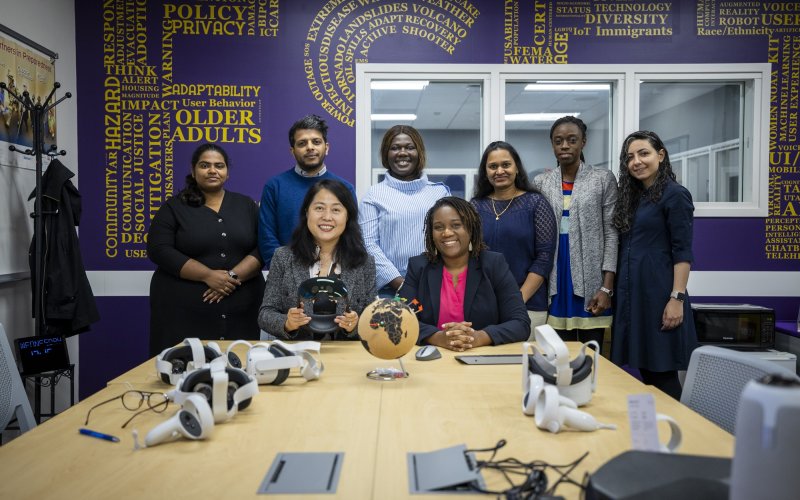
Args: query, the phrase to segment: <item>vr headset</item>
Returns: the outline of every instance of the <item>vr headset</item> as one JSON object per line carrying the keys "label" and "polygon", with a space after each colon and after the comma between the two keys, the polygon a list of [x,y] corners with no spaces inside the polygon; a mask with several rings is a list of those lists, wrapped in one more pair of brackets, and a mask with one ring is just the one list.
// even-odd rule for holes
{"label": "vr headset", "polygon": [[243,340],[239,340],[230,344],[227,350],[227,356],[230,364],[231,357],[239,358],[231,351],[236,345],[247,345],[249,349],[246,356],[247,362],[243,369],[250,376],[255,378],[258,384],[280,385],[288,378],[291,368],[299,368],[302,376],[308,381],[317,380],[324,369],[324,365],[311,354],[313,352],[319,355],[321,343],[312,341],[287,344],[278,340],[253,344]]}
{"label": "vr headset", "polygon": [[[176,385],[179,379],[186,373],[206,366],[213,360],[223,355],[217,343],[209,342],[204,346],[198,338],[186,338],[181,345],[165,349],[158,355],[155,362],[157,373],[162,382],[172,385]],[[241,362],[237,358],[231,362],[241,366]]]}
{"label": "vr headset", "polygon": [[194,392],[203,395],[210,405],[215,423],[222,423],[235,416],[238,411],[246,409],[250,404],[253,396],[258,395],[258,385],[256,379],[241,369],[228,366],[226,360],[222,357],[218,357],[206,366],[184,374],[178,381],[175,388],[167,393],[170,400],[183,405]]}
{"label": "vr headset", "polygon": [[349,311],[348,291],[344,283],[337,278],[330,276],[328,277],[316,277],[305,280],[298,286],[298,300],[311,303],[310,322],[304,327],[319,336],[334,333],[339,327],[334,321],[337,315],[337,306],[340,300],[345,303],[345,311]]}
{"label": "vr headset", "polygon": [[[575,402],[579,406],[583,406],[591,400],[593,393],[596,389],[597,375],[597,358],[599,354],[599,346],[596,341],[590,341],[582,345],[580,353],[570,361],[568,347],[551,326],[543,325],[534,328],[535,344],[527,342],[523,343],[522,374],[523,389],[530,386],[530,375],[540,375],[543,379],[545,384],[553,385],[557,387],[560,394]],[[593,357],[587,356],[585,352],[587,346],[591,346],[594,350]]]}
{"label": "vr headset", "polygon": [[[569,360],[569,353],[566,345],[550,325],[543,325],[535,328],[534,332],[536,344],[524,343],[522,358],[522,387],[523,391],[522,408],[523,413],[534,417],[537,427],[556,433],[566,427],[582,431],[593,431],[599,429],[616,429],[614,425],[598,423],[590,414],[576,409],[589,402],[596,387],[596,363],[599,350],[598,342],[592,341],[583,344],[580,352],[573,360]],[[594,358],[586,355],[585,350],[590,344],[594,349]]]}

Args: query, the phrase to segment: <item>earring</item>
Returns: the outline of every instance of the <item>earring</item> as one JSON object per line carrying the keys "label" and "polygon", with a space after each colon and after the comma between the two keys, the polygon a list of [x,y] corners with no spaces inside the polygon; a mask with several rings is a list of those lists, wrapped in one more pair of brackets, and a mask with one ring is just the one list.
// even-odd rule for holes
{"label": "earring", "polygon": [[436,248],[435,247],[433,252],[435,257],[436,256],[438,255],[438,249]]}
{"label": "earring", "polygon": [[473,250],[473,246],[471,242],[470,241],[468,248],[469,252],[472,252]]}

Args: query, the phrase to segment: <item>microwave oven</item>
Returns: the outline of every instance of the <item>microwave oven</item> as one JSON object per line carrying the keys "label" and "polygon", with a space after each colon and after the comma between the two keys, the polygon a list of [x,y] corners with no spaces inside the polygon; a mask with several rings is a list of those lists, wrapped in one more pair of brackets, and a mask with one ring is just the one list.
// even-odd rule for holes
{"label": "microwave oven", "polygon": [[756,305],[744,304],[712,304],[692,304],[692,310],[698,341],[701,345],[710,345],[746,349],[769,349],[774,347],[775,341],[775,314],[773,309]]}

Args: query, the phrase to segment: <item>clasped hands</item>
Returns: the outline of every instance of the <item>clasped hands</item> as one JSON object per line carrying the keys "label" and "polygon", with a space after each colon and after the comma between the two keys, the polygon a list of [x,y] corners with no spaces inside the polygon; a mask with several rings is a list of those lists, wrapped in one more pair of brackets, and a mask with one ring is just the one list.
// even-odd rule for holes
{"label": "clasped hands", "polygon": [[[310,322],[311,317],[305,314],[303,302],[301,301],[297,307],[290,308],[287,313],[287,318],[284,325],[285,332],[294,331]],[[349,334],[353,332],[357,327],[359,316],[355,311],[349,310],[342,315],[337,315],[333,321]]]}
{"label": "clasped hands", "polygon": [[203,302],[212,303],[217,303],[234,292],[242,283],[239,279],[235,279],[229,275],[227,270],[212,270],[203,281],[209,288],[203,293]]}
{"label": "clasped hands", "polygon": [[428,338],[428,343],[434,345],[455,351],[462,352],[465,350],[491,344],[490,339],[487,333],[482,330],[474,330],[472,327],[472,322],[465,321],[463,322],[452,322],[442,324],[442,330],[438,331]]}

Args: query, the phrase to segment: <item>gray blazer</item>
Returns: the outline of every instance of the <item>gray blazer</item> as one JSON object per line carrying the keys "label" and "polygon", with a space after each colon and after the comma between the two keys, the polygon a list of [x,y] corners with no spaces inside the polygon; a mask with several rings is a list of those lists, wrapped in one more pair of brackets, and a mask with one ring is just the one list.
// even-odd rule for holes
{"label": "gray blazer", "polygon": [[[259,311],[258,322],[262,330],[279,338],[288,338],[284,330],[288,309],[298,305],[297,291],[300,284],[309,278],[309,268],[297,261],[288,246],[278,247],[273,256],[267,277],[263,301]],[[368,256],[367,262],[361,267],[354,269],[343,269],[339,278],[347,285],[350,308],[359,314],[376,298],[375,277],[375,264],[372,256]],[[312,305],[307,300],[304,306],[307,314],[312,313]],[[337,314],[341,315],[344,311],[344,305],[341,301],[337,306]],[[358,331],[354,330],[353,335]]]}
{"label": "gray blazer", "polygon": [[[602,271],[616,272],[618,241],[618,233],[612,222],[612,218],[617,197],[617,181],[610,170],[593,167],[582,162],[577,173],[572,193],[569,220],[570,263],[572,274],[572,282],[575,294],[585,298],[585,306],[602,285],[603,281]],[[550,203],[557,221],[561,220],[563,208],[563,198],[560,169],[556,168],[539,175],[534,179],[534,184]],[[557,274],[558,266],[554,264],[549,281],[549,296],[557,294]],[[556,256],[559,251],[556,245]]]}

